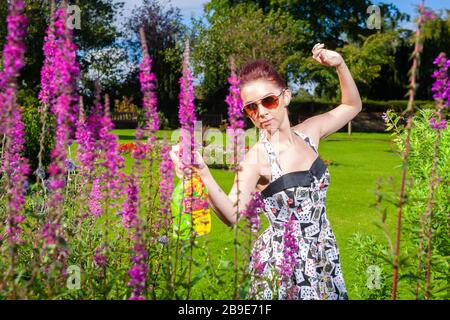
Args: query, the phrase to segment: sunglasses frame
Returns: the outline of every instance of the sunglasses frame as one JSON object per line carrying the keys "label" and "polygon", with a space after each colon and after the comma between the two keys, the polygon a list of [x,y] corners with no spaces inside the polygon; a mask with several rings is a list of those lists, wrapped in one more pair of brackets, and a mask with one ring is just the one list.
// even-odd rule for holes
{"label": "sunglasses frame", "polygon": [[[289,88],[284,88],[279,95],[272,94],[250,103],[247,103],[247,104],[243,106],[243,110],[247,117],[252,118],[257,112],[258,114],[258,105],[261,104],[265,108],[270,110],[274,110],[278,108],[279,106],[279,102],[280,96]],[[262,104],[262,100],[263,100],[270,97],[276,97],[277,101],[277,106],[273,108],[268,108],[263,104]],[[254,111],[252,116],[248,114],[247,110],[246,112],[246,107],[253,104],[257,105],[256,106],[255,113]]]}

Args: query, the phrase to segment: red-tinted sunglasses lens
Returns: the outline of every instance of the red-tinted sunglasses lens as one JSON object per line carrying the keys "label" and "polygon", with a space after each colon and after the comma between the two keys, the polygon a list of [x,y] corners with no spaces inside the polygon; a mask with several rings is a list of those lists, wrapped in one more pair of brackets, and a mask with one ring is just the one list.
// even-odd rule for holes
{"label": "red-tinted sunglasses lens", "polygon": [[251,103],[244,106],[244,111],[246,112],[247,116],[252,117],[257,113],[258,107],[256,103]]}
{"label": "red-tinted sunglasses lens", "polygon": [[[261,103],[265,108],[270,109],[274,109],[278,107],[278,104],[279,100],[277,96],[273,95],[266,97],[261,100]],[[249,117],[252,117],[257,113],[258,109],[258,105],[255,103],[251,103],[244,106],[244,110]]]}
{"label": "red-tinted sunglasses lens", "polygon": [[262,105],[266,108],[269,109],[274,109],[278,107],[278,100],[279,100],[277,96],[273,95],[271,96],[269,96],[261,100]]}

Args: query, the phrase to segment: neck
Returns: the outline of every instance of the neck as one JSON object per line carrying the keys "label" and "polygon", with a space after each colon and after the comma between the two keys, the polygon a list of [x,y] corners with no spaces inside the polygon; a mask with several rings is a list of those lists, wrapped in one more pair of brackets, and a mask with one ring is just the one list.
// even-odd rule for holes
{"label": "neck", "polygon": [[295,142],[293,133],[289,121],[285,119],[280,125],[280,127],[271,131],[267,129],[267,136],[270,142],[277,146],[276,148],[279,149],[289,148],[289,147],[293,146]]}

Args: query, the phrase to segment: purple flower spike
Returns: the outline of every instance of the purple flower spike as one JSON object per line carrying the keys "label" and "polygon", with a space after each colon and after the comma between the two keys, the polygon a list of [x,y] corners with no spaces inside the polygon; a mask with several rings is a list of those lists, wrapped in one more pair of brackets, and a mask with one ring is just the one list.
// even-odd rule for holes
{"label": "purple flower spike", "polygon": [[248,204],[247,209],[242,211],[241,214],[244,217],[248,220],[248,224],[251,231],[255,233],[259,231],[260,224],[260,220],[259,216],[262,211],[264,207],[264,203],[259,192],[255,192],[251,194],[252,197]]}
{"label": "purple flower spike", "polygon": [[2,56],[3,64],[3,69],[0,73],[0,135],[4,135],[6,139],[6,144],[4,148],[3,162],[0,169],[0,174],[6,175],[6,179],[8,206],[7,204],[8,212],[6,224],[6,234],[11,243],[21,243],[20,235],[23,231],[21,225],[24,219],[21,213],[25,200],[27,177],[30,171],[28,160],[23,156],[25,140],[25,136],[24,125],[22,119],[21,110],[16,101],[17,87],[17,78],[24,65],[25,46],[24,41],[27,25],[27,20],[23,12],[25,4],[23,0],[14,0],[9,2],[9,13],[7,19],[7,37]]}
{"label": "purple flower spike", "polygon": [[152,68],[152,58],[149,56],[145,33],[143,27],[140,30],[140,37],[143,56],[143,59],[139,66],[139,78],[141,89],[143,96],[143,108],[145,123],[143,128],[138,128],[136,132],[136,137],[138,140],[143,138],[144,132],[147,132],[149,136],[149,141],[152,145],[156,140],[153,134],[159,130],[160,122],[157,112],[157,98],[155,90],[156,90],[156,76],[151,72]]}

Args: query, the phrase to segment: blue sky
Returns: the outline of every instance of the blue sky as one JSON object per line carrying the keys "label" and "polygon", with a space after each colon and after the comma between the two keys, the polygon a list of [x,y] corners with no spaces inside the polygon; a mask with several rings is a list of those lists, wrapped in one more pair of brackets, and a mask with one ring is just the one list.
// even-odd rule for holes
{"label": "blue sky", "polygon": [[[199,17],[202,13],[203,9],[203,5],[209,1],[207,0],[171,0],[170,3],[175,7],[180,8],[185,22],[188,22],[192,16]],[[419,4],[421,0],[386,0],[384,1],[374,1],[374,3],[386,2],[390,2],[395,4],[401,11],[409,14],[414,16],[415,10],[415,5]],[[434,10],[438,10],[446,8],[450,9],[450,0],[426,0],[425,5],[432,8]],[[120,0],[125,2],[125,16],[137,5],[141,4],[142,0]],[[162,3],[168,3],[169,1],[165,0],[161,0]]]}
{"label": "blue sky", "polygon": [[[410,0],[394,0],[392,1],[376,1],[377,3],[382,2],[390,2],[395,4],[401,11],[409,14],[414,15],[415,11],[415,7],[422,1],[418,0],[414,1]],[[447,8],[450,9],[450,0],[426,0],[425,2],[425,6],[428,7],[432,8],[434,10],[438,10]]]}
{"label": "blue sky", "polygon": [[[170,0],[171,6],[180,8],[181,12],[183,16],[184,22],[188,22],[192,16],[196,17],[201,15],[203,10],[203,4],[209,2],[204,0]],[[135,6],[142,4],[142,0],[116,0],[119,2],[124,2],[125,4],[124,8],[125,12],[124,16],[127,16]],[[159,0],[163,3],[170,3],[167,0]]]}

